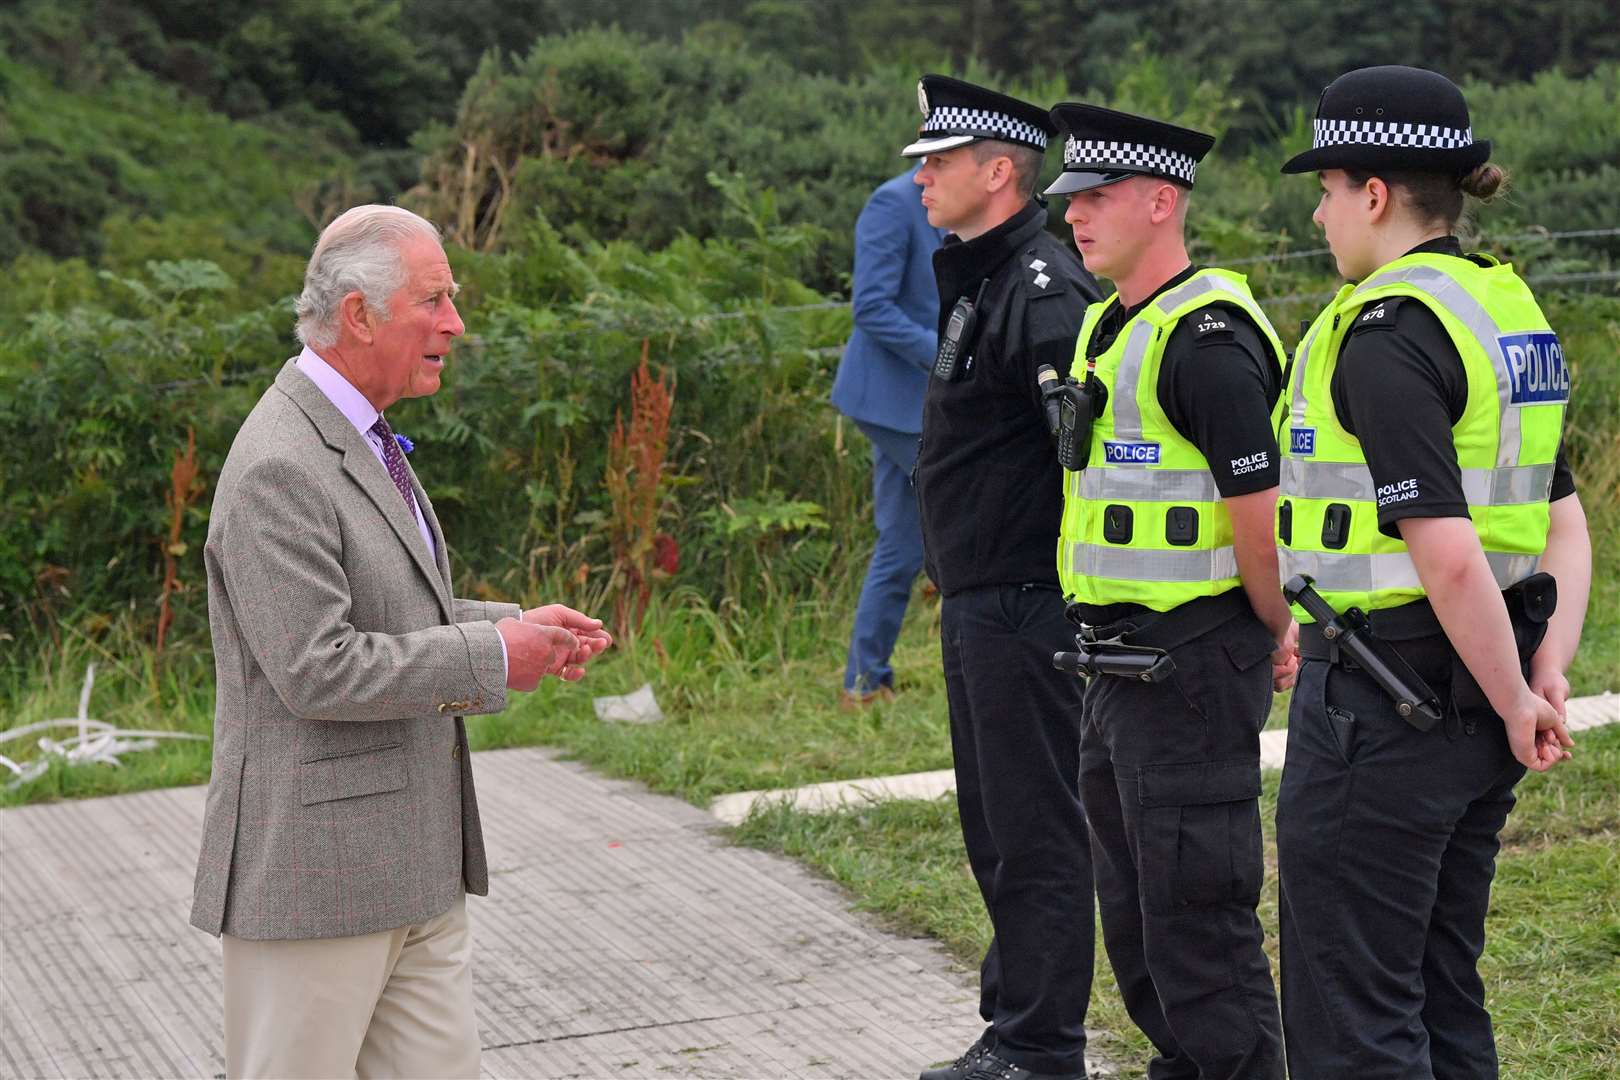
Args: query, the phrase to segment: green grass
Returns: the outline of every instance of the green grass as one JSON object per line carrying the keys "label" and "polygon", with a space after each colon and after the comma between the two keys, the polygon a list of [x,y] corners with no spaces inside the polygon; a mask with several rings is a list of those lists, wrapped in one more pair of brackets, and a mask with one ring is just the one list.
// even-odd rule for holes
{"label": "green grass", "polygon": [[848,713],[838,708],[849,619],[822,605],[798,606],[783,620],[738,615],[728,623],[694,599],[672,611],[654,613],[640,643],[590,676],[592,693],[622,693],[650,681],[668,718],[660,725],[603,725],[588,708],[560,708],[544,693],[522,700],[505,716],[471,720],[478,747],[542,742],[565,747],[589,764],[700,803],[727,792],[795,786],[816,781],[947,768],[950,764],[937,638],[937,600],[917,597],[894,658],[899,693],[895,701]]}
{"label": "green grass", "polygon": [[[857,582],[848,572],[819,586],[814,597],[748,611],[727,604],[717,611],[691,590],[678,589],[656,600],[638,639],[623,642],[599,661],[581,685],[548,681],[534,694],[513,696],[507,712],[467,720],[473,749],[542,745],[556,746],[594,767],[702,805],[723,793],[946,768],[951,765],[938,640],[938,600],[917,589],[894,657],[899,697],[850,714],[836,707]],[[60,643],[35,644],[36,662],[0,669],[0,729],[74,714],[86,663],[99,664],[90,716],[126,727],[210,733],[212,728],[212,657],[199,642],[182,642],[158,659],[131,617],[63,626]],[[61,798],[112,794],[207,781],[209,761],[206,745],[174,742],[128,756],[124,768],[56,769],[16,791],[0,786],[0,807]],[[1620,659],[1608,654],[1620,640],[1620,573],[1601,562],[1581,655],[1571,674],[1576,694],[1620,688]],[[603,724],[595,719],[591,696],[630,692],[644,683],[651,683],[667,719],[653,726]],[[1288,695],[1276,697],[1269,726],[1285,725]],[[11,742],[2,752],[27,759],[28,749]],[[1620,515],[1609,514],[1608,534],[1620,535]]]}
{"label": "green grass", "polygon": [[[1534,1080],[1595,1080],[1620,1073],[1620,893],[1620,729],[1584,732],[1578,759],[1544,776],[1530,776],[1519,786],[1520,802],[1506,829],[1488,923],[1488,945],[1481,965],[1495,1021],[1504,1076]],[[804,815],[775,805],[747,820],[736,832],[740,842],[801,859],[850,890],[856,904],[900,930],[938,937],[965,967],[974,969],[989,941],[989,930],[963,848],[953,800],[896,802],[830,815]],[[1141,1076],[1151,1048],[1126,1017],[1100,945],[1087,1024],[1106,1033],[1095,1049],[1130,1076]],[[1274,818],[1278,774],[1268,773],[1262,802],[1267,838],[1268,880],[1259,910],[1275,967],[1276,900]]]}
{"label": "green grass", "polygon": [[[95,680],[87,716],[129,730],[176,731],[212,735],[213,678],[212,655],[195,647],[175,649],[159,658],[148,642],[131,630],[129,621],[96,620],[85,628],[61,627],[61,641],[36,643],[36,662],[29,668],[0,669],[0,731],[40,721],[75,717],[88,663],[96,664]],[[207,782],[210,773],[211,744],[205,741],[164,740],[154,749],[127,754],[119,767],[91,764],[69,767],[57,760],[45,774],[14,790],[0,781],[0,807],[65,798],[91,797]],[[34,739],[24,739],[0,744],[0,753],[24,763],[37,757]],[[74,734],[70,728],[59,728],[40,733],[59,740]]]}
{"label": "green grass", "polygon": [[[894,702],[845,713],[837,705],[856,581],[827,582],[821,598],[762,612],[715,611],[690,591],[677,590],[652,608],[642,634],[605,655],[580,685],[547,680],[535,694],[514,696],[506,713],[467,719],[472,748],[556,745],[607,773],[638,778],[654,789],[701,803],[723,793],[863,776],[939,769],[951,766],[937,636],[938,600],[917,595],[894,657],[900,695]],[[210,733],[212,725],[212,658],[195,646],[173,649],[163,664],[155,663],[149,646],[122,622],[66,632],[60,646],[45,645],[31,671],[13,669],[10,684],[0,683],[0,728],[74,714],[87,661],[99,663],[89,715],[125,727]],[[125,767],[58,769],[13,792],[0,785],[0,806],[70,797],[110,794],[208,780],[207,746],[177,742],[128,756]],[[591,696],[627,692],[650,681],[667,719],[649,726],[604,724],[595,719]],[[14,742],[0,752],[23,758]]]}

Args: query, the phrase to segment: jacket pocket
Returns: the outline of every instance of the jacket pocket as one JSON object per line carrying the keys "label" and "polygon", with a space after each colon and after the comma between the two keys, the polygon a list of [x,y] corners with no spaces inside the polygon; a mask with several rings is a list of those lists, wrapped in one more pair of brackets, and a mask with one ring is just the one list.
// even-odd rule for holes
{"label": "jacket pocket", "polygon": [[407,772],[404,751],[400,743],[360,749],[302,763],[298,766],[300,799],[303,806],[400,790],[406,786]]}
{"label": "jacket pocket", "polygon": [[1222,762],[1144,766],[1139,774],[1141,876],[1144,906],[1150,913],[1166,915],[1238,902],[1252,904],[1259,898],[1263,869],[1258,799],[1261,787],[1260,768],[1256,759]]}

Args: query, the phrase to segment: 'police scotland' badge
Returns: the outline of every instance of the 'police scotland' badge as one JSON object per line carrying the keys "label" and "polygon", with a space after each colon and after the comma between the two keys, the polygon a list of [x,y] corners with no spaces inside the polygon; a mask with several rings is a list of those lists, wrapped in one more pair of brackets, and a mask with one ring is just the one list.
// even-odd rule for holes
{"label": "'police scotland' badge", "polygon": [[929,112],[929,103],[926,89],[923,81],[919,80],[917,87],[917,97],[919,108],[923,116],[926,118]]}

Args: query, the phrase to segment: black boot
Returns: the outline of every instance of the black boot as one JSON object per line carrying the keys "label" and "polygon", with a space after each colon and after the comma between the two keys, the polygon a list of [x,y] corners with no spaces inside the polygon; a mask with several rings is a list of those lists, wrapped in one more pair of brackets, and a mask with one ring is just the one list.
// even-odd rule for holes
{"label": "black boot", "polygon": [[965,1052],[949,1065],[926,1070],[920,1074],[919,1080],[964,1080],[973,1071],[988,1052],[985,1043],[985,1037],[981,1036]]}
{"label": "black boot", "polygon": [[977,1064],[960,1080],[1086,1080],[1084,1071],[1077,1073],[1038,1073],[1000,1058],[996,1054],[987,1051],[982,1054]]}

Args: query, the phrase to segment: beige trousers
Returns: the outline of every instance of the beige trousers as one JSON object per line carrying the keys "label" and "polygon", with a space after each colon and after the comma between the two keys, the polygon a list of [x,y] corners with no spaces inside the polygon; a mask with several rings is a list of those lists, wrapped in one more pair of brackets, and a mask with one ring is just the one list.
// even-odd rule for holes
{"label": "beige trousers", "polygon": [[230,1078],[479,1077],[480,1043],[472,1003],[469,925],[463,896],[447,913],[425,923],[367,935],[325,939],[256,941],[223,935],[226,1063]]}

